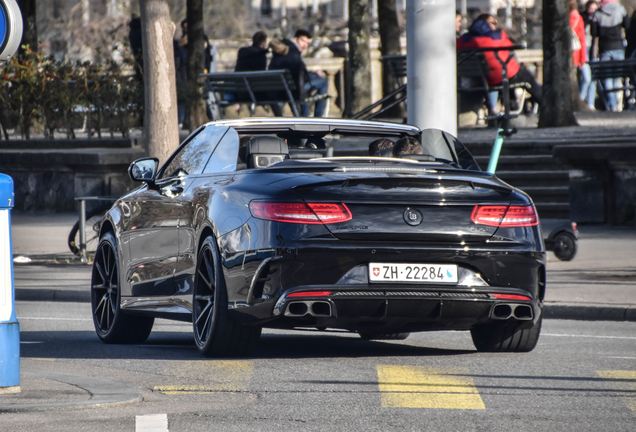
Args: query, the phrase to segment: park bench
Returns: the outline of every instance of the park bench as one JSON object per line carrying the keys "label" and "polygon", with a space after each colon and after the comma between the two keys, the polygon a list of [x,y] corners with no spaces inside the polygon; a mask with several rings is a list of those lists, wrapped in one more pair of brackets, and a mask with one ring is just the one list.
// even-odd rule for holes
{"label": "park bench", "polygon": [[[473,93],[478,92],[482,93],[487,101],[490,93],[496,91],[501,92],[504,85],[488,85],[487,78],[490,74],[490,69],[483,53],[486,49],[472,50],[468,49],[458,51],[457,75],[458,79],[458,93]],[[352,118],[361,118],[370,119],[377,116],[393,106],[407,99],[406,93],[407,61],[405,55],[382,56],[383,67],[391,73],[400,85],[398,89],[385,97],[355,114]],[[395,99],[389,106],[384,106],[381,110],[370,113],[374,109],[400,93],[404,94],[399,98]],[[524,82],[519,83],[510,83],[510,89],[520,88],[527,89],[531,86]],[[517,114],[522,110],[525,99],[525,91],[523,95]],[[462,86],[462,82],[470,84]]]}
{"label": "park bench", "polygon": [[[592,78],[597,84],[597,88],[603,102],[605,110],[609,110],[609,105],[607,97],[608,93],[629,90],[633,92],[636,88],[636,59],[625,59],[627,60],[605,61],[593,61],[589,63],[591,68]],[[620,78],[624,79],[623,85],[608,89],[604,87],[604,81],[610,79],[618,79]],[[629,83],[627,83],[627,78],[629,78]]]}
{"label": "park bench", "polygon": [[[214,119],[223,118],[223,112],[220,108],[237,104],[248,104],[250,113],[253,117],[256,106],[264,106],[283,103],[288,103],[295,117],[299,117],[298,104],[315,102],[322,99],[327,99],[324,116],[328,115],[330,94],[309,96],[297,101],[293,96],[296,91],[296,86],[291,74],[288,70],[270,70],[268,71],[246,72],[232,72],[203,74],[199,75],[205,78],[206,89],[208,96],[208,103],[218,109],[212,111]],[[223,99],[229,94],[233,95],[233,98]]]}
{"label": "park bench", "polygon": [[[457,71],[458,81],[458,93],[468,93],[481,92],[487,101],[491,92],[497,92],[501,93],[503,90],[503,84],[493,85],[488,84],[487,79],[491,73],[490,68],[486,59],[484,52],[490,50],[486,48],[477,50],[471,49],[459,50],[457,55],[458,61]],[[530,88],[530,84],[526,82],[509,83],[509,89],[515,89],[520,88],[526,90]],[[518,109],[510,113],[514,114],[519,114],[523,108],[526,95],[524,90],[520,101],[518,101]],[[462,85],[466,83],[469,85]]]}

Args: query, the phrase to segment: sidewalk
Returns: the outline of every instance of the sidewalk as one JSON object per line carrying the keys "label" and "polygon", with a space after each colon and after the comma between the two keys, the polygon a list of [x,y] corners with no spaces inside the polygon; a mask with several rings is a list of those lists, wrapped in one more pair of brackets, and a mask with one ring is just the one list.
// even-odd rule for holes
{"label": "sidewalk", "polygon": [[[636,227],[579,226],[580,236],[577,256],[570,262],[559,261],[552,252],[548,252],[548,266],[547,287],[544,313],[547,318],[602,320],[623,320],[636,321],[636,259],[633,252],[636,245]],[[12,236],[14,255],[14,273],[17,300],[46,301],[69,301],[90,302],[90,266],[81,263],[67,248],[67,236],[78,216],[74,213],[50,214],[35,214],[12,212]]]}

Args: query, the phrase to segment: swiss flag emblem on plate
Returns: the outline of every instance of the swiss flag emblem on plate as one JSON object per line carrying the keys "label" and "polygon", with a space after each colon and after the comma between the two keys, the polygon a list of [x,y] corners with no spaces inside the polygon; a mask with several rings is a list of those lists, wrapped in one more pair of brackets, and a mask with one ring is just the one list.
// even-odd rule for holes
{"label": "swiss flag emblem on plate", "polygon": [[373,269],[373,273],[375,277],[378,277],[380,273],[380,268],[378,267],[374,267]]}

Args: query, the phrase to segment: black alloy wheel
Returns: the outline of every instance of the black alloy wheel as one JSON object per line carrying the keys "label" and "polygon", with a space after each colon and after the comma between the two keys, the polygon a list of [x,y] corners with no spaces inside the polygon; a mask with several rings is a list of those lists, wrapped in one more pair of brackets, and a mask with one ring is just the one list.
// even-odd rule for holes
{"label": "black alloy wheel", "polygon": [[124,315],[120,308],[120,301],[121,297],[119,263],[116,240],[113,234],[109,232],[102,237],[98,246],[93,265],[91,281],[91,299],[93,320],[96,332],[99,338],[106,343],[122,344],[127,343],[142,343],[147,339],[152,330],[154,318],[129,315]]}
{"label": "black alloy wheel", "polygon": [[195,345],[204,356],[209,357],[243,356],[251,353],[256,348],[261,332],[261,326],[253,326],[241,325],[233,321],[228,311],[228,299],[221,265],[216,244],[213,237],[207,237],[202,244],[198,256],[194,283],[192,320]]}

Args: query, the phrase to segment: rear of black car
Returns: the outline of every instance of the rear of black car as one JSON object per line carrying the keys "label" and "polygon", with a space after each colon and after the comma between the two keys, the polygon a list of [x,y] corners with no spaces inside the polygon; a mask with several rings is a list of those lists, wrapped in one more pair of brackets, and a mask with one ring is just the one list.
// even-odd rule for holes
{"label": "rear of black car", "polygon": [[[279,249],[279,258],[267,268],[271,284],[280,286],[267,326],[290,328],[307,327],[348,329],[373,338],[429,330],[472,330],[474,339],[484,334],[509,333],[477,346],[482,349],[523,351],[534,348],[532,341],[521,343],[524,334],[540,328],[545,282],[545,256],[535,209],[529,197],[490,175],[456,170],[424,169],[416,175],[410,170],[401,174],[399,167],[383,170],[376,164],[346,164],[342,174],[304,173],[302,183],[293,178],[277,183],[277,187],[292,190],[299,200],[291,202],[251,201],[250,210],[254,218],[277,223],[277,239],[285,246]],[[516,335],[519,340],[514,346],[503,343]]]}

